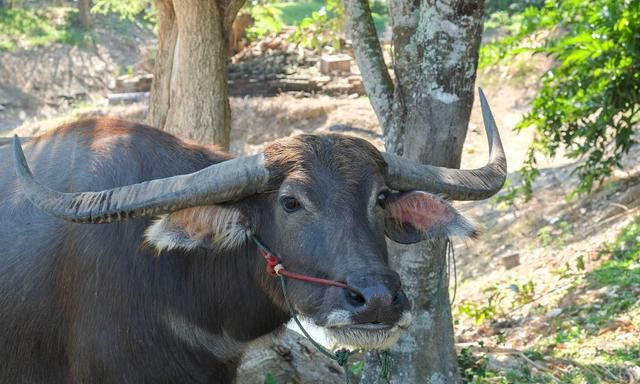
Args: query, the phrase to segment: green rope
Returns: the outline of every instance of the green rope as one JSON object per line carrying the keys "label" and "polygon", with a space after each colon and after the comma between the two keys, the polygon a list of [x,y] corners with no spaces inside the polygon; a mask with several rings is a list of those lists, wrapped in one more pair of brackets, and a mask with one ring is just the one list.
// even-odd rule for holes
{"label": "green rope", "polygon": [[457,289],[457,271],[455,262],[455,257],[453,245],[452,241],[449,239],[447,239],[445,245],[446,248],[445,253],[446,253],[444,258],[440,264],[440,269],[438,275],[438,280],[436,289],[435,293],[436,299],[436,304],[439,305],[440,303],[440,296],[441,290],[443,283],[443,277],[449,282],[451,274],[451,268],[453,265],[454,277],[453,298],[451,299],[449,304],[453,306],[455,300]]}
{"label": "green rope", "polygon": [[389,351],[378,351],[377,354],[377,358],[380,369],[380,377],[388,384],[390,383],[391,373],[391,368],[392,360]]}
{"label": "green rope", "polygon": [[344,372],[345,384],[349,384],[349,372],[348,361],[351,356],[357,352],[355,351],[350,351],[346,349],[341,349],[333,353],[329,351],[313,339],[303,327],[298,318],[297,314],[289,300],[285,278],[283,275],[279,275],[284,297],[293,319],[303,334],[312,344],[316,349],[329,358],[337,362],[338,365],[343,368]]}

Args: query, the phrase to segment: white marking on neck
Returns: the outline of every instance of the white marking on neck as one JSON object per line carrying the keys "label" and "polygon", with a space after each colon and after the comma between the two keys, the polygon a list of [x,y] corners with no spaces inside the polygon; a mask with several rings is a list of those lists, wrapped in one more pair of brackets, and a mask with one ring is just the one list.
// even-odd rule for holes
{"label": "white marking on neck", "polygon": [[169,313],[164,318],[166,324],[176,338],[193,348],[204,350],[208,352],[219,360],[224,361],[239,357],[243,352],[247,344],[236,340],[223,330],[222,334],[215,334],[205,329],[180,315]]}

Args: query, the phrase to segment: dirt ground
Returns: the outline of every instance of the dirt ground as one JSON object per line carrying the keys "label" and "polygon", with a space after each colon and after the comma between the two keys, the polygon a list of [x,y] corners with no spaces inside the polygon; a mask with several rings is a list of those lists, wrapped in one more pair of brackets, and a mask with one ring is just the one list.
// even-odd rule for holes
{"label": "dirt ground", "polygon": [[[0,134],[23,124],[49,118],[54,118],[78,106],[87,105],[100,101],[114,84],[117,76],[130,72],[149,71],[152,67],[150,58],[156,42],[154,34],[149,30],[135,23],[121,21],[115,16],[96,16],[92,38],[87,37],[84,46],[75,46],[59,43],[48,46],[10,51],[0,51]],[[61,7],[60,12],[66,11]]]}

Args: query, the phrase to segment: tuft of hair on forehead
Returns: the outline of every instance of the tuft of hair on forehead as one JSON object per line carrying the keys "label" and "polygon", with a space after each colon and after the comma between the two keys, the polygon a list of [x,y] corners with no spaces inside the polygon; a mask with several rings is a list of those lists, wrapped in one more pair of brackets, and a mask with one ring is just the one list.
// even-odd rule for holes
{"label": "tuft of hair on forehead", "polygon": [[280,184],[285,177],[294,178],[304,183],[309,182],[314,166],[321,166],[336,172],[347,181],[359,179],[363,172],[379,172],[386,175],[387,165],[379,151],[370,143],[363,139],[351,136],[334,134],[326,135],[302,135],[279,139],[267,145],[264,151],[266,167],[270,170],[271,178],[269,182],[270,186],[274,187]]}

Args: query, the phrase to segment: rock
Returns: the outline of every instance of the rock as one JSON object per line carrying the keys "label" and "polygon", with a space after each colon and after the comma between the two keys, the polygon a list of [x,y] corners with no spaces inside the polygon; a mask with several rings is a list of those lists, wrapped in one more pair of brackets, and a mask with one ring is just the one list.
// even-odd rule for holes
{"label": "rock", "polygon": [[515,254],[511,254],[504,256],[501,258],[503,266],[508,270],[516,267],[521,264],[520,263],[519,254],[517,253],[513,253]]}
{"label": "rock", "polygon": [[366,93],[363,82],[362,83],[361,79],[352,83],[351,83],[353,91],[359,95],[363,95],[366,94]]}
{"label": "rock", "polygon": [[323,86],[331,81],[331,77],[327,76],[316,76],[311,79],[311,81],[320,86]]}
{"label": "rock", "polygon": [[319,64],[319,69],[321,73],[325,74],[329,74],[333,72],[342,73],[350,73],[351,63],[351,57],[347,55],[343,54],[338,54],[336,55],[324,55],[320,57]]}
{"label": "rock", "polygon": [[563,311],[563,309],[561,308],[553,308],[544,315],[548,318],[554,318],[560,315]]}
{"label": "rock", "polygon": [[116,93],[108,95],[107,99],[109,105],[116,105],[131,104],[141,102],[148,100],[149,96],[149,92],[133,92],[131,93]]}
{"label": "rock", "polygon": [[133,76],[127,75],[118,77],[115,82],[114,93],[146,92],[150,91],[153,78],[153,74],[146,74],[142,75]]}
{"label": "rock", "polygon": [[629,384],[640,384],[640,367],[635,365],[629,365],[623,369],[623,373],[628,379]]}

